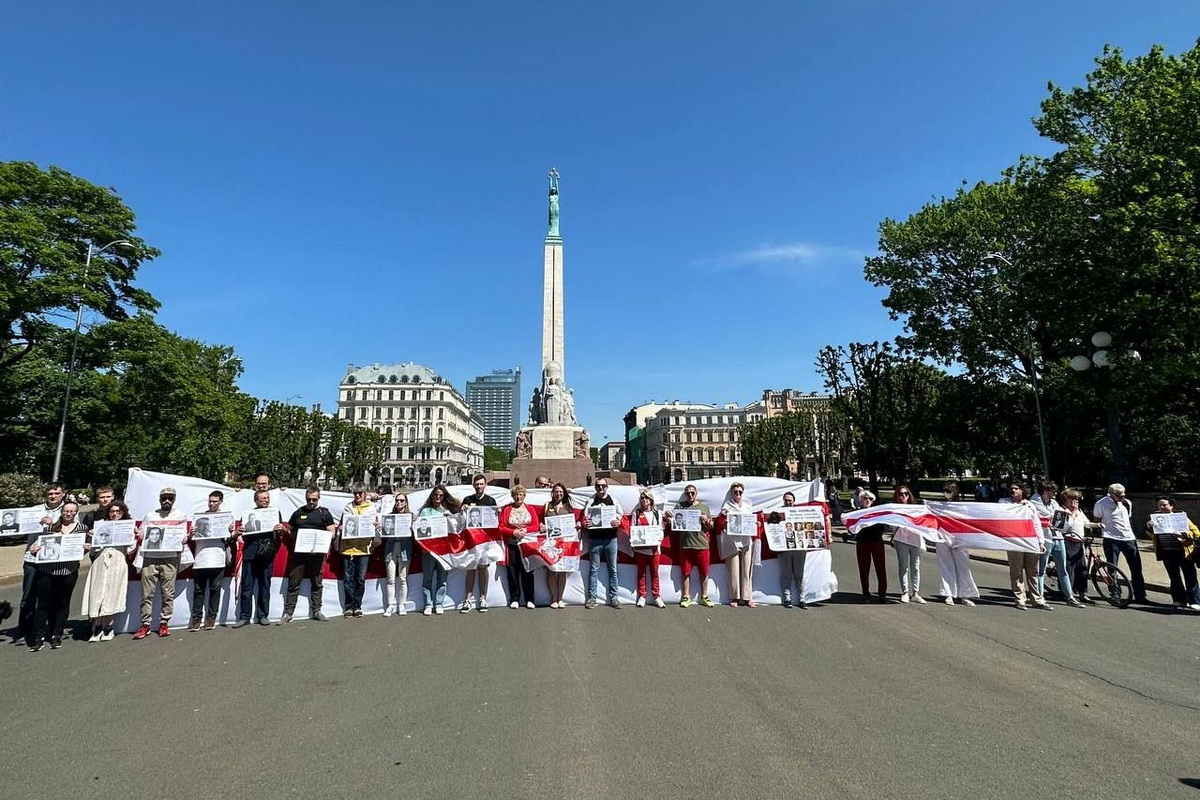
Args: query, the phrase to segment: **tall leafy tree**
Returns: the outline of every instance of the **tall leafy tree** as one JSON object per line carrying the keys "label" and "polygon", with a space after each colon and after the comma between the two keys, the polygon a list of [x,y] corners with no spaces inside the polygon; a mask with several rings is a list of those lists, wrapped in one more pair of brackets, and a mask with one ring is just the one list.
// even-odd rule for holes
{"label": "tall leafy tree", "polygon": [[[34,345],[51,334],[79,303],[107,320],[125,320],[131,312],[155,310],[159,303],[147,292],[132,283],[141,264],[160,253],[135,235],[135,217],[113,190],[96,186],[57,167],[42,169],[30,162],[0,162],[0,368],[8,367],[30,354]],[[89,246],[98,250],[119,239],[128,244],[93,255],[90,266],[85,268]]]}

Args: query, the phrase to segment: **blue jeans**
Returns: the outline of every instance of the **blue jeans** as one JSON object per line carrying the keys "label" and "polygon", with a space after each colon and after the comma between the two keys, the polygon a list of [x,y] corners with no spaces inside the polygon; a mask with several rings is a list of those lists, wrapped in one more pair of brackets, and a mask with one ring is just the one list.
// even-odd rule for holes
{"label": "blue jeans", "polygon": [[587,599],[597,599],[599,577],[598,572],[602,555],[606,560],[608,569],[607,584],[609,603],[618,598],[617,545],[616,536],[606,539],[591,539],[588,557],[590,566],[588,580]]}
{"label": "blue jeans", "polygon": [[1129,577],[1132,587],[1134,599],[1141,600],[1145,599],[1146,593],[1140,553],[1136,541],[1119,540],[1108,538],[1103,538],[1104,559],[1115,566],[1119,566],[1118,560],[1122,553],[1126,557],[1128,564]]}
{"label": "blue jeans", "polygon": [[1060,539],[1045,541],[1046,552],[1042,553],[1039,560],[1039,568],[1037,580],[1040,594],[1045,598],[1045,576],[1047,564],[1053,559],[1059,579],[1059,585],[1065,600],[1069,600],[1074,594],[1070,572],[1067,568],[1067,560],[1065,540]]}
{"label": "blue jeans", "polygon": [[239,594],[239,620],[250,622],[253,610],[257,621],[266,621],[269,616],[271,583],[274,558],[256,559],[244,559],[241,566]]}
{"label": "blue jeans", "polygon": [[447,571],[430,553],[422,552],[423,578],[422,583],[425,607],[441,608],[445,601],[447,590]]}
{"label": "blue jeans", "polygon": [[365,578],[368,559],[368,555],[342,555],[343,571],[343,587],[344,603],[343,608],[348,611],[361,610],[362,601],[365,590]]}

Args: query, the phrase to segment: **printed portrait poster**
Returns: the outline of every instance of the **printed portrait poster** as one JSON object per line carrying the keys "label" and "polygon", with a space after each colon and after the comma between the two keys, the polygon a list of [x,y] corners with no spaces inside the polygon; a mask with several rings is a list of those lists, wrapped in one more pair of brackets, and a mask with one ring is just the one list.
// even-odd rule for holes
{"label": "printed portrait poster", "polygon": [[242,537],[253,537],[272,533],[276,524],[281,521],[278,510],[271,508],[255,508],[246,512],[243,519]]}
{"label": "printed portrait poster", "polygon": [[233,514],[226,512],[218,512],[214,513],[193,514],[193,522],[192,535],[193,539],[224,539],[230,535],[229,529],[233,522]]}
{"label": "printed portrait poster", "polygon": [[187,530],[187,520],[157,520],[144,522],[142,550],[145,554],[169,554],[182,552]]}
{"label": "printed portrait poster", "polygon": [[464,525],[469,528],[491,529],[499,527],[498,512],[497,506],[471,506],[464,510]]}
{"label": "printed portrait poster", "polygon": [[381,538],[411,538],[413,515],[409,513],[401,513],[381,515]]}
{"label": "printed portrait poster", "polygon": [[360,539],[373,538],[375,534],[375,522],[378,516],[372,512],[360,515],[347,515],[342,518],[341,539]]}
{"label": "printed portrait poster", "polygon": [[93,528],[92,547],[96,548],[128,546],[134,545],[135,541],[136,522],[132,520],[97,520]]}
{"label": "printed portrait poster", "polygon": [[21,534],[20,524],[19,509],[4,509],[0,511],[0,536],[16,536]]}
{"label": "printed portrait poster", "polygon": [[735,536],[755,536],[757,533],[757,515],[753,513],[735,512],[727,512],[726,517],[726,524],[725,531],[726,535]]}
{"label": "printed portrait poster", "polygon": [[419,516],[413,524],[414,538],[419,541],[429,539],[446,538],[449,534],[449,521],[444,515]]}
{"label": "printed portrait poster", "polygon": [[680,532],[701,532],[700,509],[696,508],[680,508],[676,507],[671,513],[671,524],[672,530]]}
{"label": "printed portrait poster", "polygon": [[817,549],[824,546],[824,515],[821,507],[788,507],[774,510],[784,516],[785,522],[769,523],[765,526],[765,536],[772,551],[777,552]]}
{"label": "printed portrait poster", "polygon": [[577,541],[579,537],[574,514],[559,514],[548,516],[544,519],[547,529],[546,538],[565,541]]}
{"label": "printed portrait poster", "polygon": [[332,542],[333,532],[319,528],[301,528],[296,531],[293,552],[298,553],[323,554],[328,552]]}
{"label": "printed portrait poster", "polygon": [[661,545],[663,538],[663,530],[661,525],[633,525],[630,529],[630,543],[631,547],[639,548],[652,547]]}
{"label": "printed portrait poster", "polygon": [[37,563],[77,562],[83,559],[85,534],[81,533],[74,534],[60,534],[44,535],[38,538],[39,551],[35,556]]}
{"label": "printed portrait poster", "polygon": [[603,504],[589,506],[587,513],[589,527],[596,528],[610,528],[617,515],[615,506]]}

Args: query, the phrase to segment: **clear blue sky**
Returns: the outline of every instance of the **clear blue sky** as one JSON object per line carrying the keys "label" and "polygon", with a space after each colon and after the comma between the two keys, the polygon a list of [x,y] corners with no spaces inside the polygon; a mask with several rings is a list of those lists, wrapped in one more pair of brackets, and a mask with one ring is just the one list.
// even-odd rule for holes
{"label": "clear blue sky", "polygon": [[861,272],[882,218],[906,216],[965,181],[992,179],[1023,152],[1049,152],[1030,126],[1049,81],[1079,85],[1106,42],[1138,55],[1157,42],[1178,53],[1200,35],[1200,2],[1091,0],[759,2],[290,2],[251,3],[18,3],[9,8],[0,65],[4,88],[1,158],[57,165],[118,192],[138,215],[140,235],[164,252],[138,278],[163,304],[160,322],[184,335],[234,346],[245,362],[244,389],[261,397],[332,406],[346,365],[411,360],[427,364],[458,384],[494,368],[523,366],[526,400],[540,370],[541,241],[546,231],[546,170],[560,169],[566,274],[566,374],[595,445],[621,436],[623,412],[648,399],[747,404],[767,388],[821,389],[812,364],[821,346],[897,334]]}

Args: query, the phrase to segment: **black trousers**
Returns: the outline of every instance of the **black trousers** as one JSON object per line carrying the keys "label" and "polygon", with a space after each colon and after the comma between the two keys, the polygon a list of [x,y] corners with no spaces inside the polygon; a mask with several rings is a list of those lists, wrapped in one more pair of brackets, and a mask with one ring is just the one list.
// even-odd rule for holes
{"label": "black trousers", "polygon": [[[216,620],[219,612],[219,607],[224,568],[218,567],[213,568],[193,569],[193,593],[191,605],[191,622],[200,621],[202,618]],[[205,599],[207,594],[207,609]]]}
{"label": "black trousers", "polygon": [[36,606],[35,597],[35,579],[38,571],[33,564],[23,561],[22,590],[18,615],[18,632],[28,642],[32,642],[35,628],[34,619]]}
{"label": "black trousers", "polygon": [[62,637],[69,614],[71,597],[78,578],[78,572],[71,572],[65,575],[54,575],[38,571],[34,581],[34,601],[36,605],[34,616],[34,642]]}
{"label": "black trousers", "polygon": [[534,591],[534,574],[525,568],[518,546],[510,541],[507,545],[507,562],[506,569],[509,592],[509,601],[521,604],[535,602]]}
{"label": "black trousers", "polygon": [[288,582],[284,613],[290,615],[294,613],[302,581],[307,578],[310,582],[310,616],[321,610],[323,599],[323,591],[322,576],[325,559],[325,553],[293,553],[290,558],[288,569]]}
{"label": "black trousers", "polygon": [[1161,553],[1161,561],[1168,574],[1173,602],[1179,604],[1189,604],[1195,602],[1197,586],[1197,568],[1194,562],[1184,559],[1182,549],[1178,550],[1166,550]]}

